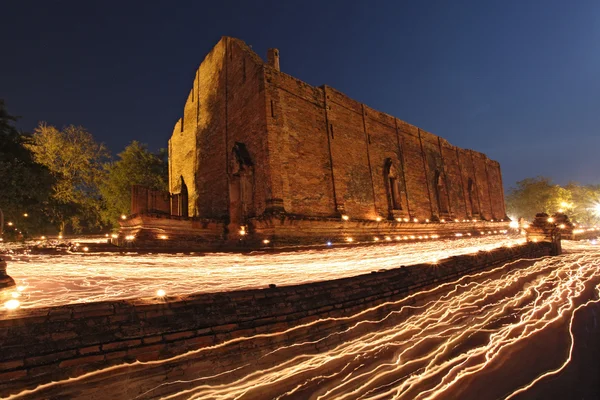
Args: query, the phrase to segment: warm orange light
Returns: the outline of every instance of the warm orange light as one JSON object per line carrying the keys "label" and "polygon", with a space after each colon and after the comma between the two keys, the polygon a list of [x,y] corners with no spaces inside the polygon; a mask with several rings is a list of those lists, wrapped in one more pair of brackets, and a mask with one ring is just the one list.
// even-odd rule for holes
{"label": "warm orange light", "polygon": [[349,216],[347,215],[342,215],[342,219],[345,221],[348,221],[349,220]]}
{"label": "warm orange light", "polygon": [[19,307],[20,306],[20,302],[19,301],[15,299],[12,299],[7,301],[3,304],[6,309],[13,310]]}

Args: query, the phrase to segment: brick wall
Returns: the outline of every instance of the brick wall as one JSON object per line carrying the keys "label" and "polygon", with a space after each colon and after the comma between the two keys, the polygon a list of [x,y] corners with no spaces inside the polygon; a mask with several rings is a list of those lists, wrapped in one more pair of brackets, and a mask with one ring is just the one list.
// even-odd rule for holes
{"label": "brick wall", "polygon": [[[172,194],[180,191],[182,176],[188,187],[190,216],[228,219],[233,215],[230,200],[232,184],[232,148],[237,143],[244,143],[253,162],[251,203],[244,217],[258,216],[274,210],[312,217],[334,217],[344,213],[359,219],[407,217],[422,220],[445,216],[462,220],[478,211],[479,218],[502,219],[505,215],[501,176],[498,163],[477,152],[457,148],[439,137],[358,102],[329,86],[313,87],[266,64],[240,40],[223,37],[201,63],[184,107],[183,117],[176,125],[170,143],[170,186]],[[397,204],[392,207],[386,169],[391,164],[398,173]],[[471,193],[468,189],[469,180],[473,181]]]}
{"label": "brick wall", "polygon": [[434,267],[430,264],[422,264],[337,280],[285,287],[197,295],[184,298],[173,298],[159,303],[154,299],[145,299],[94,303],[8,312],[3,310],[0,315],[0,381],[4,382],[0,389],[0,397],[40,384],[76,376],[96,369],[126,362],[154,360],[164,358],[238,337],[283,330],[301,323],[323,317],[349,315],[386,301],[402,298],[425,288],[435,287],[441,282],[457,278],[465,274],[523,258],[535,258],[549,254],[550,248],[546,243],[529,243],[518,247],[497,249],[492,251],[454,257],[441,261]]}
{"label": "brick wall", "polygon": [[168,214],[171,212],[171,206],[169,192],[157,190],[153,190],[143,186],[137,185],[132,185],[131,192],[131,197],[132,201],[130,214],[137,214],[147,212],[162,212]]}

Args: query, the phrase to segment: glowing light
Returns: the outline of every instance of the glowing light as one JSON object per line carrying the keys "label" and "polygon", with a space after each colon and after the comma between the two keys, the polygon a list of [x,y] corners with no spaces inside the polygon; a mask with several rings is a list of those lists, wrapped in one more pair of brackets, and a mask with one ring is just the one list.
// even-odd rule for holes
{"label": "glowing light", "polygon": [[58,236],[59,239],[63,239],[63,235],[62,234]]}
{"label": "glowing light", "polygon": [[461,237],[464,235],[461,233],[456,233],[455,236],[457,237]]}
{"label": "glowing light", "polygon": [[440,221],[441,223],[445,223],[446,222],[445,219],[441,219]]}
{"label": "glowing light", "polygon": [[402,222],[402,219],[400,218],[396,218],[397,223],[398,222]]}
{"label": "glowing light", "polygon": [[382,218],[378,216],[376,219],[377,222],[379,222],[383,219]]}
{"label": "glowing light", "polygon": [[81,249],[85,252],[88,252],[89,250],[89,248],[87,247],[83,247],[83,249]]}
{"label": "glowing light", "polygon": [[133,241],[135,238],[135,236],[133,235],[128,235],[124,238],[128,241]]}
{"label": "glowing light", "polygon": [[528,229],[530,226],[530,224],[528,223],[524,223],[523,226],[523,228]]}
{"label": "glowing light", "polygon": [[414,217],[413,222],[417,223],[419,221],[417,220],[419,219],[415,218]]}
{"label": "glowing light", "polygon": [[519,228],[519,224],[518,221],[514,221],[514,220],[509,223],[509,227],[513,229],[517,229]]}
{"label": "glowing light", "polygon": [[264,239],[263,242],[263,244],[269,244],[270,242],[270,240],[268,239]]}
{"label": "glowing light", "polygon": [[121,217],[122,220],[126,220],[127,218],[128,217],[124,214],[122,214]]}
{"label": "glowing light", "polygon": [[565,229],[566,227],[566,225],[564,224],[560,224],[559,227],[561,229]]}
{"label": "glowing light", "polygon": [[405,222],[409,222],[409,218],[404,218],[403,221]]}
{"label": "glowing light", "polygon": [[376,237],[375,236],[374,241],[379,241],[379,239],[380,238]]}
{"label": "glowing light", "polygon": [[347,215],[342,215],[342,219],[345,221],[348,221],[349,220],[349,216]]}
{"label": "glowing light", "polygon": [[353,242],[353,238],[351,237],[347,237],[345,240],[348,242]]}
{"label": "glowing light", "polygon": [[459,221],[459,219],[455,219],[454,222],[458,223]]}
{"label": "glowing light", "polygon": [[16,298],[20,297],[21,294],[18,292],[12,292],[11,295],[11,297]]}
{"label": "glowing light", "polygon": [[20,302],[19,301],[15,299],[10,299],[12,300],[9,300],[4,303],[4,307],[9,310],[13,310],[19,307],[20,306]]}
{"label": "glowing light", "polygon": [[331,240],[330,242],[329,240],[326,244],[327,246],[331,246],[332,244]]}
{"label": "glowing light", "polygon": [[24,217],[28,217],[29,216],[28,213],[24,213],[23,215]]}
{"label": "glowing light", "polygon": [[548,217],[547,220],[549,223],[552,223],[556,220],[552,217]]}
{"label": "glowing light", "polygon": [[118,238],[118,234],[111,234],[111,238],[115,238],[114,239]]}
{"label": "glowing light", "polygon": [[246,235],[246,231],[244,229],[240,229],[239,231],[239,235],[244,236]]}
{"label": "glowing light", "polygon": [[163,234],[162,234],[157,237],[162,240],[167,240],[168,238],[168,236]]}
{"label": "glowing light", "polygon": [[431,221],[428,219],[426,219],[425,222],[428,223]]}
{"label": "glowing light", "polygon": [[[416,264],[432,258],[440,259],[503,246],[509,243],[516,243],[521,238],[483,236],[476,239],[464,237],[433,241],[434,235],[429,234],[429,239],[416,241],[416,236],[398,235],[394,243],[386,241],[386,246],[355,247],[350,245],[363,240],[358,238],[341,239],[347,246],[326,247],[326,252],[311,250],[270,254],[238,255],[215,253],[208,253],[201,257],[178,254],[129,254],[85,253],[85,263],[80,262],[79,257],[71,254],[52,256],[33,254],[11,261],[11,275],[19,285],[26,287],[27,296],[20,296],[21,308],[31,308],[63,305],[68,304],[144,297],[160,288],[172,295],[180,296],[198,293],[240,290],[263,287],[266,282],[277,282],[278,287],[359,275],[373,270],[396,268],[400,265]],[[106,239],[102,235],[99,244]]]}
{"label": "glowing light", "polygon": [[161,289],[158,289],[156,293],[157,297],[165,297],[166,295],[166,294],[165,290]]}
{"label": "glowing light", "polygon": [[387,241],[391,241],[392,240],[390,236],[386,236],[385,239]]}
{"label": "glowing light", "polygon": [[17,291],[21,292],[25,290],[25,286],[17,286]]}
{"label": "glowing light", "polygon": [[13,226],[13,223],[11,222],[7,222],[8,227],[9,226]]}
{"label": "glowing light", "polygon": [[558,209],[559,214],[560,213],[563,213],[565,211],[562,209]]}
{"label": "glowing light", "polygon": [[41,240],[45,240],[47,238],[45,236],[41,236]]}

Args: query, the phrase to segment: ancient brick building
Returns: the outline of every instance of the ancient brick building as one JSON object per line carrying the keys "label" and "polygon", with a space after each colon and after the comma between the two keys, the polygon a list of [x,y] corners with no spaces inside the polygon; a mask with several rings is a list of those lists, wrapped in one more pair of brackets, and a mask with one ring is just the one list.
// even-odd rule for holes
{"label": "ancient brick building", "polygon": [[[269,49],[266,63],[243,42],[235,38],[223,37],[205,58],[196,72],[181,118],[175,125],[169,144],[169,161],[171,212],[182,225],[184,219],[202,238],[210,224],[210,236],[230,240],[296,242],[305,242],[407,232],[450,232],[468,229],[477,230],[482,226],[506,220],[500,165],[479,152],[457,148],[441,138],[394,117],[373,109],[328,86],[314,87],[280,71],[278,49]],[[132,232],[148,222],[130,221],[123,226]]]}

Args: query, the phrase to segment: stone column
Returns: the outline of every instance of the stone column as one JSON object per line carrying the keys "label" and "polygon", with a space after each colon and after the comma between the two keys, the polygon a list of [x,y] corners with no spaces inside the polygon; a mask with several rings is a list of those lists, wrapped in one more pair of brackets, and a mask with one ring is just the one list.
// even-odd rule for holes
{"label": "stone column", "polygon": [[549,243],[551,246],[551,251],[550,255],[554,256],[562,254],[561,243],[561,234],[560,230],[555,222],[554,218],[550,217],[545,213],[537,213],[533,222],[526,230],[528,242],[538,242]]}

